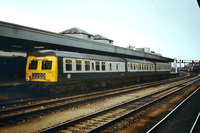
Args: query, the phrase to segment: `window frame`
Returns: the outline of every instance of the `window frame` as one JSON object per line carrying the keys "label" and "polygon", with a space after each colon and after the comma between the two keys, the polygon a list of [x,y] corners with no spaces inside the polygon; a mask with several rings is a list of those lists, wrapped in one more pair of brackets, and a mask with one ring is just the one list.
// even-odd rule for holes
{"label": "window frame", "polygon": [[102,71],[106,71],[106,62],[102,61],[104,62],[101,62],[101,69]]}
{"label": "window frame", "polygon": [[101,69],[100,65],[100,61],[96,61],[95,64],[96,71],[102,71],[99,69]]}
{"label": "window frame", "polygon": [[[37,70],[38,64],[38,60],[30,60],[29,63],[28,69],[31,70]],[[33,62],[31,61],[36,62],[37,62],[36,65],[36,67],[32,68],[29,67],[32,65],[29,65]]]}
{"label": "window frame", "polygon": [[77,58],[75,62],[76,64],[76,71],[82,71],[82,60],[78,59]]}
{"label": "window frame", "polygon": [[113,71],[112,67],[112,63],[109,63],[109,71]]}
{"label": "window frame", "polygon": [[119,65],[120,64],[116,63],[116,71],[119,71]]}
{"label": "window frame", "polygon": [[91,67],[91,64],[89,60],[86,60],[84,61],[85,65],[85,71],[90,71],[91,70],[90,65]]}
{"label": "window frame", "polygon": [[[42,60],[41,70],[51,70],[52,68],[53,61],[51,60]],[[46,68],[48,67],[47,66],[49,67],[49,64],[46,65],[46,64],[47,63],[43,64],[45,62],[49,63],[50,61],[51,65],[50,63],[50,68]]]}
{"label": "window frame", "polygon": [[[72,71],[73,69],[73,63],[72,59],[65,59],[65,71]],[[69,65],[71,69],[67,70],[67,65]],[[69,63],[66,62],[69,61]]]}

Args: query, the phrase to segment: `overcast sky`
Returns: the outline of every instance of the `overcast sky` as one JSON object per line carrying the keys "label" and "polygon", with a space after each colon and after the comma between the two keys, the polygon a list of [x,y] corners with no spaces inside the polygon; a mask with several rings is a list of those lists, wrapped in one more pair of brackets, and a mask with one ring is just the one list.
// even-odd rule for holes
{"label": "overcast sky", "polygon": [[0,0],[0,20],[27,26],[58,33],[64,30],[74,27],[78,27],[94,35],[99,34],[103,35],[113,40],[115,45],[122,47],[126,47],[130,45],[137,47],[135,48],[149,47],[151,50],[161,54],[166,57],[182,59],[187,59],[200,60],[200,8],[199,8],[196,0]]}

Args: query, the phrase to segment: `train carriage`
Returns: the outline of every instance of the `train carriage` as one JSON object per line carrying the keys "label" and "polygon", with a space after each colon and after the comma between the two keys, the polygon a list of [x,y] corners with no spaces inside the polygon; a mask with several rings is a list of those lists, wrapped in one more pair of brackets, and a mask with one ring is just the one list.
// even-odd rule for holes
{"label": "train carriage", "polygon": [[56,82],[73,80],[92,79],[98,78],[117,77],[125,74],[125,63],[123,59],[122,58],[105,56],[86,54],[77,53],[71,52],[56,51],[50,50],[43,50],[43,51],[32,53],[30,53],[27,60],[26,75],[26,81],[30,81],[51,82]]}
{"label": "train carriage", "polygon": [[135,77],[142,75],[153,75],[155,72],[155,64],[153,62],[142,60],[130,59],[126,59],[127,63],[127,76],[137,76]]}

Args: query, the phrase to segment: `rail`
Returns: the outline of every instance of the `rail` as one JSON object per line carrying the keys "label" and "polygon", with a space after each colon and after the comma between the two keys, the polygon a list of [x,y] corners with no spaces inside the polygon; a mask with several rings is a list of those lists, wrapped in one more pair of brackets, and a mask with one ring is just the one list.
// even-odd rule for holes
{"label": "rail", "polygon": [[[185,82],[184,84],[186,84],[182,87],[178,87],[175,91],[174,89],[175,87],[183,85],[183,83],[178,84],[164,89],[145,96],[132,100],[129,101],[118,105],[92,114],[75,119],[47,129],[40,131],[37,132],[39,133],[52,132],[66,131],[77,132],[98,132],[112,124],[115,123],[128,116],[139,111],[144,108],[147,107],[152,104],[181,90],[198,81],[200,80],[198,79],[193,80],[195,81],[190,80]],[[162,94],[167,92],[164,91],[168,91],[171,89],[172,92],[166,94]],[[158,94],[160,95],[162,96],[158,96]]]}
{"label": "rail", "polygon": [[155,86],[168,83],[173,81],[177,81],[181,79],[177,78],[179,79],[174,79],[158,81],[142,84],[131,86],[119,88],[117,89],[104,91],[95,93],[78,96],[76,96],[68,98],[64,98],[53,101],[43,102],[45,103],[39,103],[31,105],[27,105],[20,107],[15,107],[13,108],[0,110],[0,122],[7,123],[9,123],[10,119],[12,121],[19,119],[23,118],[21,117],[31,116],[37,114],[39,114],[45,112],[54,111],[58,109],[59,108],[64,108],[87,102],[89,101],[93,101],[99,99],[107,97],[112,97],[140,90]]}

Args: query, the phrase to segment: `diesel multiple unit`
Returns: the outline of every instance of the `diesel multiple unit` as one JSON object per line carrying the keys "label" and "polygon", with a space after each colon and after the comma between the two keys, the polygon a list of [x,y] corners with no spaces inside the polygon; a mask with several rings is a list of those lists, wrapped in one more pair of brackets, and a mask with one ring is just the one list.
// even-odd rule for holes
{"label": "diesel multiple unit", "polygon": [[155,77],[159,78],[161,77],[165,77],[170,75],[170,64],[166,63],[156,62],[126,58],[115,57],[98,55],[73,52],[69,52],[52,50],[43,50],[31,53],[28,55],[26,69],[26,79],[27,83],[31,84],[31,86],[36,85],[40,92],[44,88],[50,88],[51,92],[60,92],[76,90],[81,89],[92,89],[100,87],[111,86],[122,83],[127,82],[139,81],[145,79],[152,79]]}
{"label": "diesel multiple unit", "polygon": [[105,56],[90,54],[77,53],[73,52],[69,52],[49,50],[43,50],[34,53],[30,53],[27,59],[26,74],[26,81],[45,82],[60,82],[89,79],[95,79],[115,77],[137,76],[141,75],[145,76],[161,75],[170,74],[170,64],[166,63],[154,62],[132,59],[116,57]]}

